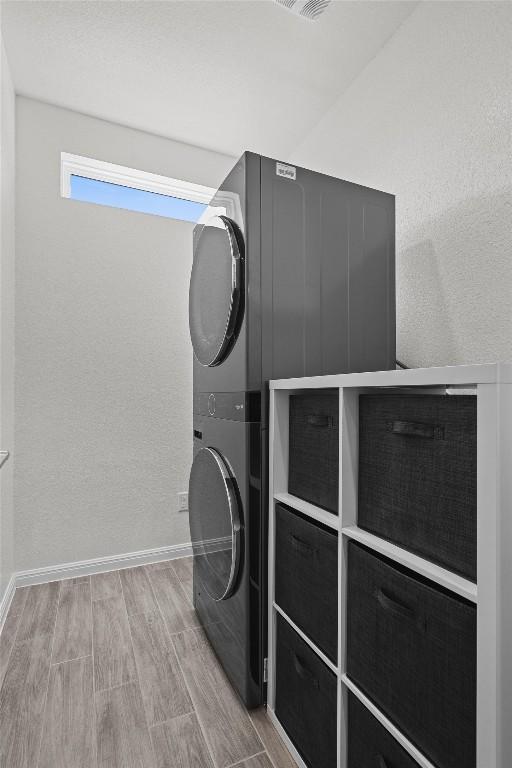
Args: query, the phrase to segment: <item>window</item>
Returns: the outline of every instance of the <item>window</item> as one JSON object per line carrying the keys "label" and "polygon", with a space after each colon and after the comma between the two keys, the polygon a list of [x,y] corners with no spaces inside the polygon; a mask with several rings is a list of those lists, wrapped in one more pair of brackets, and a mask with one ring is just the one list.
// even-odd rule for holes
{"label": "window", "polygon": [[61,152],[61,196],[75,200],[88,202],[192,222],[197,222],[214,213],[225,213],[225,208],[209,209],[209,203],[215,191],[213,188],[162,176],[76,155]]}

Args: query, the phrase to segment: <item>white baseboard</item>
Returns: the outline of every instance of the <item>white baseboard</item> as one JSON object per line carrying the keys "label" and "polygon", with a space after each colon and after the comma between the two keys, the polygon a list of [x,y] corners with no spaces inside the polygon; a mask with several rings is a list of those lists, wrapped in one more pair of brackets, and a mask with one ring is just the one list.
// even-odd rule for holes
{"label": "white baseboard", "polygon": [[192,547],[190,543],[183,544],[140,551],[51,566],[14,573],[15,586],[20,587],[44,583],[51,581],[60,580],[137,566],[190,556],[192,555]]}
{"label": "white baseboard", "polygon": [[3,596],[0,602],[0,634],[2,630],[5,620],[13,598],[16,587],[16,583],[15,574],[12,574],[7,586]]}
{"label": "white baseboard", "polygon": [[184,544],[169,546],[135,552],[61,564],[35,569],[15,572],[11,577],[4,594],[0,601],[0,633],[7,614],[16,588],[93,574],[186,557],[192,555],[192,546],[189,542]]}

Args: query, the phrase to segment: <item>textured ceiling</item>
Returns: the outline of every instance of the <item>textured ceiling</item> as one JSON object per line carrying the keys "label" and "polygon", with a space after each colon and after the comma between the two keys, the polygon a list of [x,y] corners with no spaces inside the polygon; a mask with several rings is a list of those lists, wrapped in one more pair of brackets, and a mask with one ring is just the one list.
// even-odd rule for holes
{"label": "textured ceiling", "polygon": [[305,138],[340,94],[374,56],[418,3],[411,2],[343,2],[335,0],[316,23],[298,18],[270,0],[133,2],[12,2],[2,2],[2,30],[16,90],[22,94],[122,124],[233,155],[247,149],[283,157]]}

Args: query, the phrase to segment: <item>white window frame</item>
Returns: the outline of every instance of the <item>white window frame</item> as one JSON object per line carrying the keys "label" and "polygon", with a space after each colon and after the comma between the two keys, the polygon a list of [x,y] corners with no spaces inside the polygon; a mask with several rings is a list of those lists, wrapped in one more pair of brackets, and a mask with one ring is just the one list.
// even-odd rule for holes
{"label": "white window frame", "polygon": [[[173,197],[203,204],[208,206],[216,191],[214,188],[186,181],[163,176],[78,155],[61,152],[61,196],[65,198],[71,198],[71,176],[75,175],[86,178]],[[225,208],[208,208],[198,221],[202,221],[206,214],[225,213]]]}

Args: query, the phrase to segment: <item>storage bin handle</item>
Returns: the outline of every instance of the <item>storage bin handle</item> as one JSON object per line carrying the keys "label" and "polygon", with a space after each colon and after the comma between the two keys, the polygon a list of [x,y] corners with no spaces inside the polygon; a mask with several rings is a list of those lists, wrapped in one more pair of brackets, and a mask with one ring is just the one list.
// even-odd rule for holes
{"label": "storage bin handle", "polygon": [[297,673],[300,677],[306,680],[312,684],[315,688],[319,688],[319,684],[318,680],[302,661],[297,654],[294,653],[294,666]]}
{"label": "storage bin handle", "polygon": [[290,537],[295,548],[309,553],[313,553],[315,551],[313,547],[291,532]]}
{"label": "storage bin handle", "polygon": [[406,618],[411,619],[415,617],[416,613],[414,608],[403,603],[387,593],[383,588],[380,588],[377,593],[377,598],[380,604],[384,609]]}
{"label": "storage bin handle", "polygon": [[412,437],[420,437],[432,439],[444,439],[444,428],[441,426],[415,422],[397,420],[390,424],[391,431],[395,434]]}
{"label": "storage bin handle", "polygon": [[331,419],[328,415],[316,414],[310,414],[307,418],[308,424],[312,426],[323,427],[327,427],[331,425]]}

